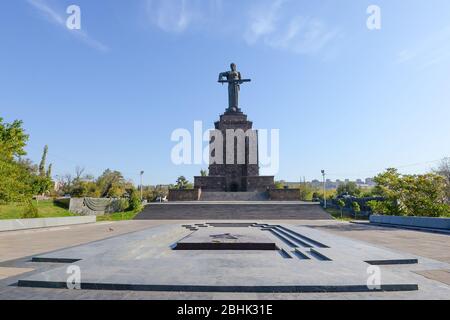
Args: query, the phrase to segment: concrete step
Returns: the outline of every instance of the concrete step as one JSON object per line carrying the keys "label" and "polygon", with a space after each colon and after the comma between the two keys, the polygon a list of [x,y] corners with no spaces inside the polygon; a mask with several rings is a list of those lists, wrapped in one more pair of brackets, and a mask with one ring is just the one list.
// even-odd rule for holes
{"label": "concrete step", "polygon": [[256,222],[260,220],[329,220],[333,218],[318,205],[311,203],[280,203],[274,204],[269,201],[268,202],[250,203],[198,203],[194,202],[186,203],[166,203],[160,204],[158,203],[147,205],[143,211],[137,215],[136,220],[253,220],[250,222]]}
{"label": "concrete step", "polygon": [[200,201],[268,201],[269,199],[267,192],[202,192],[200,199]]}

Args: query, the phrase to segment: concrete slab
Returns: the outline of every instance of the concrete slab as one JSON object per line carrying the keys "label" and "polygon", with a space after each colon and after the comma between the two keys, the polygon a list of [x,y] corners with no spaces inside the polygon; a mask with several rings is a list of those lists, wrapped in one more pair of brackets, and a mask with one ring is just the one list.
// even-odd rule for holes
{"label": "concrete slab", "polygon": [[0,232],[0,263],[18,259],[56,250],[58,250],[120,235],[148,228],[152,226],[163,225],[169,223],[164,221],[124,221],[122,222],[104,222],[98,223],[39,229],[14,231],[4,232]]}
{"label": "concrete slab", "polygon": [[435,280],[450,286],[450,270],[428,270],[424,271],[417,271],[416,273],[427,278],[428,279]]}
{"label": "concrete slab", "polygon": [[[394,229],[389,227],[375,226],[368,224],[358,224],[334,222],[329,223],[324,221],[320,223],[311,223],[307,225],[310,227],[328,234],[332,234],[366,243],[370,243],[377,247],[404,253],[409,253],[413,255],[440,261],[450,264],[450,236],[448,235],[401,229]],[[307,224],[301,221],[301,226]]]}
{"label": "concrete slab", "polygon": [[[64,265],[48,263],[35,263],[30,261],[30,255],[45,256],[39,253],[72,246],[133,231],[169,224],[190,225],[218,224],[229,223],[234,224],[234,221],[189,220],[185,221],[162,221],[138,221],[105,223],[35,230],[0,233],[0,260],[12,260],[8,257],[25,257],[14,261],[0,262],[1,267],[36,269],[26,275],[13,276],[0,281],[0,300],[22,300],[26,299],[39,300],[99,300],[113,299],[164,300],[168,299],[199,300],[219,299],[258,300],[350,300],[354,299],[371,300],[446,300],[450,299],[450,286],[445,283],[445,275],[442,271],[449,270],[450,256],[450,237],[443,235],[373,226],[357,225],[331,220],[315,220],[269,221],[273,224],[288,224],[292,226],[311,227],[321,231],[325,234],[331,233],[337,235],[341,239],[353,239],[364,244],[371,243],[373,247],[417,257],[419,263],[411,265],[380,266],[383,275],[385,270],[395,273],[413,283],[418,284],[419,290],[415,291],[367,292],[302,292],[286,292],[282,293],[270,292],[193,292],[90,290],[76,290],[23,287],[16,287],[16,282],[31,275],[53,270]],[[291,259],[283,258],[287,261],[303,260],[305,267],[315,258],[301,259],[289,247],[279,240],[289,252]],[[297,248],[308,256],[308,248]],[[255,222],[251,220],[248,226]]]}
{"label": "concrete slab", "polygon": [[14,268],[0,267],[0,280],[23,274],[26,273],[34,271],[34,269],[30,268]]}
{"label": "concrete slab", "polygon": [[[173,244],[193,233],[179,224],[159,226],[130,234],[40,256],[36,258],[56,258],[81,259],[76,263],[81,269],[81,287],[85,289],[102,290],[213,292],[335,292],[373,292],[367,285],[369,264],[364,261],[371,259],[379,259],[404,258],[404,255],[325,233],[310,228],[287,225],[282,226],[317,242],[312,249],[322,250],[329,260],[319,259],[303,248],[291,247],[281,239],[269,233],[261,231],[262,227],[253,227],[254,232],[259,232],[276,244],[287,256],[277,251],[246,251],[242,250],[208,251],[182,251],[172,250]],[[19,287],[36,287],[65,288],[67,279],[67,264],[54,269],[19,279]],[[406,270],[387,268],[382,271],[380,287],[374,291],[391,291],[418,290],[418,285]],[[296,249],[304,253],[311,259],[301,259],[296,256]],[[197,231],[201,233],[208,229],[218,231],[217,226]],[[318,247],[317,243],[327,244],[328,248]],[[443,270],[443,265],[433,261],[435,267],[439,266]],[[232,228],[233,232],[238,229],[242,232],[245,228]]]}

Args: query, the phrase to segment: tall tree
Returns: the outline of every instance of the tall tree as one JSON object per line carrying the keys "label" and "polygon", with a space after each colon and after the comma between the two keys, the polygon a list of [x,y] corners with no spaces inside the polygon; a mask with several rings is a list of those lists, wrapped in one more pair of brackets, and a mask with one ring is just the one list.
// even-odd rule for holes
{"label": "tall tree", "polygon": [[24,148],[28,139],[28,136],[22,127],[22,122],[17,120],[10,124],[3,122],[3,118],[0,118],[0,202],[23,202],[27,199],[31,199],[32,193],[32,184],[31,180],[32,176],[31,161],[16,161],[16,158],[26,155]]}
{"label": "tall tree", "polygon": [[123,176],[121,172],[117,171],[113,171],[108,168],[97,180],[97,184],[100,190],[100,195],[103,197],[119,197],[123,196],[126,191],[128,185]]}
{"label": "tall tree", "polygon": [[11,160],[15,157],[20,157],[26,155],[24,148],[25,147],[29,137],[25,132],[25,131],[22,127],[23,122],[17,120],[10,124],[3,122],[3,118],[0,117],[0,154],[4,159]]}
{"label": "tall tree", "polygon": [[46,175],[47,178],[52,179],[52,164],[49,164]]}
{"label": "tall tree", "polygon": [[45,177],[46,175],[46,160],[48,152],[48,147],[49,146],[45,145],[42,156],[41,161],[39,165],[39,174],[41,177]]}
{"label": "tall tree", "polygon": [[450,203],[450,158],[444,158],[440,163],[438,167],[434,170],[433,171],[437,174],[445,178],[446,182],[446,198],[447,203]]}

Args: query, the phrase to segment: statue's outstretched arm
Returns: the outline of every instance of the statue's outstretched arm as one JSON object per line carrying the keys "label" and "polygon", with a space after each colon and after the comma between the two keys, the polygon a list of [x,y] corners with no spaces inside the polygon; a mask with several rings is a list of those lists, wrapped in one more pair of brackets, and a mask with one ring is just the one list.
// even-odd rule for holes
{"label": "statue's outstretched arm", "polygon": [[219,82],[227,78],[227,72],[223,72],[219,74],[219,78],[218,80]]}

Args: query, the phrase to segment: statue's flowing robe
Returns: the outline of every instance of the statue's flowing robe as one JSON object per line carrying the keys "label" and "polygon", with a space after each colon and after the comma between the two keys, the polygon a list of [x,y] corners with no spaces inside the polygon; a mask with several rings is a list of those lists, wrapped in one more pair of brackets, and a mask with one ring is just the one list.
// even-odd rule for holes
{"label": "statue's flowing robe", "polygon": [[229,83],[228,87],[229,95],[229,108],[238,108],[239,101],[239,97],[240,85],[237,83]]}
{"label": "statue's flowing robe", "polygon": [[228,81],[230,81],[228,85],[229,99],[229,108],[238,108],[239,104],[239,96],[240,86],[238,82],[232,82],[234,81],[241,80],[241,76],[240,72],[236,71],[231,71],[223,73],[220,76],[226,77]]}

